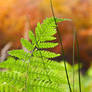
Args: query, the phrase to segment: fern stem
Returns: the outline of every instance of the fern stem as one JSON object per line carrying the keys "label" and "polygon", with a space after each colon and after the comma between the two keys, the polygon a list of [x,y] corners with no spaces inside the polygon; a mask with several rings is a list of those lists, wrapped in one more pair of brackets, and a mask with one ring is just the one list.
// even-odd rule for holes
{"label": "fern stem", "polygon": [[[67,79],[68,84],[70,92],[72,92],[72,91],[69,79],[67,68],[66,63],[64,52],[63,43],[62,42],[62,38],[59,31],[58,27],[56,27],[57,32],[60,42],[61,47],[62,57],[64,61],[65,70]],[[54,13],[52,2],[52,0],[50,0],[51,7],[52,15],[53,15],[56,26],[57,26],[57,25]]]}
{"label": "fern stem", "polygon": [[79,45],[77,37],[77,32],[75,30],[76,36],[76,42],[77,54],[78,66],[78,72],[79,84],[79,92],[81,92],[81,82],[80,69],[80,60],[79,49]]}
{"label": "fern stem", "polygon": [[[26,75],[25,78],[26,76],[25,85],[25,90],[24,88],[25,92],[27,92],[27,89],[28,85],[27,87],[28,81],[28,72],[29,74],[28,70],[29,68],[29,64],[28,62],[27,69]],[[26,61],[25,59],[24,61]]]}
{"label": "fern stem", "polygon": [[[31,53],[31,57],[30,56],[29,61],[30,63],[28,63],[27,66],[27,73],[25,83],[25,92],[28,92],[27,87],[29,86],[27,86],[29,79],[28,81],[29,78],[28,77],[29,73],[28,68],[29,70],[29,65],[31,62],[30,62],[30,58],[33,56],[33,53],[36,48],[35,46]],[[25,60],[24,59],[24,61],[25,61]],[[32,90],[32,89],[31,88],[31,90]]]}
{"label": "fern stem", "polygon": [[[43,62],[44,68],[46,71],[47,76],[49,81],[51,81],[50,77],[49,77],[47,69],[43,58],[41,51],[40,52],[41,58]],[[36,43],[39,49],[39,46],[37,42]],[[42,49],[41,48],[41,50],[42,50]]]}

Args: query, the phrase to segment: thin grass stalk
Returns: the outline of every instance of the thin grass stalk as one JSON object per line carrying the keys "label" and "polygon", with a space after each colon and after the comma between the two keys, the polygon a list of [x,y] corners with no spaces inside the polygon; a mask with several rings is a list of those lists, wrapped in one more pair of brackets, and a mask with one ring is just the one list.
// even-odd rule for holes
{"label": "thin grass stalk", "polygon": [[81,92],[81,82],[80,69],[80,61],[79,48],[79,44],[77,36],[77,32],[75,30],[76,35],[75,33],[76,37],[76,45],[77,51],[77,55],[78,67],[78,73],[79,85],[79,92]]}
{"label": "thin grass stalk", "polygon": [[66,63],[64,52],[63,43],[62,42],[62,38],[60,34],[60,32],[57,25],[54,13],[52,2],[52,0],[50,0],[51,7],[52,15],[53,15],[56,26],[56,28],[59,39],[61,47],[61,49],[60,49],[62,53],[62,58],[64,62],[64,64],[66,75],[69,88],[70,92],[72,92],[72,91],[69,79],[67,68]]}
{"label": "thin grass stalk", "polygon": [[75,84],[74,77],[75,73],[74,72],[74,68],[75,56],[75,43],[76,33],[74,28],[73,33],[73,58],[72,62],[73,66],[73,92],[74,92],[74,82]]}

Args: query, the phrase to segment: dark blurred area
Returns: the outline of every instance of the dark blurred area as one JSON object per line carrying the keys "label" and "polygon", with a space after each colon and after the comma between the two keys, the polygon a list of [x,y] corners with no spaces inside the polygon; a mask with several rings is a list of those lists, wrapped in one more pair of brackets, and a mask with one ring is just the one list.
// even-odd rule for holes
{"label": "dark blurred area", "polygon": [[[50,0],[6,0],[1,0],[0,3],[0,56],[2,56],[5,58],[6,54],[4,57],[5,51],[7,54],[7,51],[13,49],[17,49],[22,48],[20,41],[21,37],[27,38],[28,40],[28,30],[32,29],[34,32],[37,22],[43,22],[41,21],[47,17],[48,17],[52,16],[50,4]],[[86,70],[89,68],[92,60],[92,0],[52,0],[53,4],[54,10],[56,17],[65,18],[69,18],[73,20],[71,21],[67,21],[60,23],[58,23],[58,28],[59,26],[61,36],[62,36],[65,53],[66,60],[70,62],[72,65],[73,47],[73,33],[74,29],[77,31],[78,35],[80,57],[80,61],[81,61],[83,65],[83,69]],[[60,50],[60,43],[58,46],[52,49],[49,49],[49,50],[57,53],[61,53]],[[77,58],[76,49],[75,51],[75,60],[77,64]],[[62,59],[62,55],[61,57],[57,57],[56,60],[60,61]],[[56,40],[58,43],[59,39],[56,33],[55,37],[56,36],[58,38]],[[10,42],[10,45],[6,45],[9,44]]]}

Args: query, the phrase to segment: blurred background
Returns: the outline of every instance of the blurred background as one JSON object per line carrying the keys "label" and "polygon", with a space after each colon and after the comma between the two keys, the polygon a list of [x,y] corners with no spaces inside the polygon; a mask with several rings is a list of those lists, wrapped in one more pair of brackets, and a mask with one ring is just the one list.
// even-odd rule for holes
{"label": "blurred background", "polygon": [[[6,0],[0,0],[0,54],[1,58],[3,55],[5,60],[5,56],[4,55],[6,51],[6,54],[8,50],[14,49],[18,49],[22,48],[20,41],[21,38],[24,37],[28,39],[28,30],[33,30],[35,33],[35,28],[37,24],[37,22],[41,22],[47,17],[51,17],[52,15],[50,4],[50,0]],[[73,31],[76,30],[77,30],[78,34],[79,47],[80,53],[80,61],[82,62],[83,66],[83,70],[84,72],[90,67],[92,59],[92,0],[52,0],[55,14],[56,17],[63,18],[69,18],[73,20],[71,21],[66,21],[58,24],[60,31],[61,36],[62,36],[65,53],[65,58],[66,56],[67,61],[72,62],[73,37]],[[60,50],[60,43],[58,46],[52,49],[48,49],[50,50],[57,53],[61,53]],[[58,57],[54,59],[60,61],[62,58],[62,56]],[[75,62],[77,62],[77,58],[76,51],[75,49]],[[58,39],[57,33],[55,36],[57,37],[56,41],[58,41],[59,37]],[[10,42],[10,45],[6,45],[9,44]]]}

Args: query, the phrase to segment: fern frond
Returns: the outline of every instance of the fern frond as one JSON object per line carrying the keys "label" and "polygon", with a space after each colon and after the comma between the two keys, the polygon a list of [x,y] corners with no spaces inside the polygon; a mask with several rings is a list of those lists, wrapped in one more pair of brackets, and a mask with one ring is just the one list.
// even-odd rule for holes
{"label": "fern frond", "polygon": [[[11,88],[14,87],[14,90],[16,89],[16,91],[14,91],[15,92],[20,91],[18,90],[22,90],[19,92],[23,92],[23,90],[24,90],[26,86],[27,88],[27,92],[31,92],[29,91],[36,92],[40,92],[44,91],[49,92],[47,91],[54,92],[66,92],[66,90],[68,90],[67,80],[65,78],[66,74],[65,76],[64,68],[63,64],[58,63],[54,61],[54,62],[50,60],[46,59],[44,59],[44,62],[46,66],[46,68],[44,67],[43,60],[41,58],[33,57],[30,59],[30,62],[24,62],[20,60],[16,60],[12,58],[11,58],[5,62],[3,62],[0,66],[1,67],[9,69],[6,71],[8,72],[1,72],[0,77],[1,75],[0,79],[1,80],[0,84],[2,88],[2,83],[6,82],[5,87],[8,85],[10,89]],[[27,85],[25,83],[26,81]],[[47,74],[48,71],[48,76]],[[47,73],[46,71],[47,69]],[[50,77],[50,81],[49,79]],[[6,90],[5,92],[7,92]],[[13,92],[13,91],[10,91],[12,92]]]}
{"label": "fern frond", "polygon": [[[43,39],[44,39],[44,41],[48,41],[48,39],[46,39],[47,37],[52,36],[56,33],[56,25],[54,21],[54,18],[53,17],[52,18],[47,18],[46,20],[44,20],[42,24],[38,23],[35,31],[36,31],[36,39],[37,39],[37,41],[43,41]],[[56,18],[56,22],[61,22],[64,21],[65,19],[59,19],[59,18]],[[44,38],[44,37],[46,37]],[[42,38],[43,38],[43,39]],[[49,39],[50,40],[50,39]]]}
{"label": "fern frond", "polygon": [[29,31],[29,37],[32,42],[32,44],[36,44],[36,39],[32,31]]}
{"label": "fern frond", "polygon": [[12,56],[16,57],[20,59],[28,60],[30,58],[31,54],[32,53],[28,53],[23,50],[11,50],[13,51],[9,51],[8,54]]}
{"label": "fern frond", "polygon": [[[58,43],[55,43],[47,42],[57,39],[53,36],[56,32],[56,25],[54,21],[54,18],[47,18],[42,24],[38,23],[36,28],[35,35],[34,34],[31,30],[29,33],[29,37],[31,41],[32,42],[27,41],[27,40],[22,38],[21,41],[22,45],[27,49],[28,49],[29,52],[25,52],[24,50],[13,50],[8,52],[11,56],[19,58],[17,60],[13,58],[9,58],[4,62],[0,63],[0,68],[3,68],[7,70],[5,72],[1,71],[0,74],[0,92],[68,92],[68,88],[65,71],[63,64],[57,63],[56,61],[52,61],[47,58],[53,58],[61,55],[53,52],[43,50],[43,49],[52,48],[58,45]],[[57,23],[58,22],[60,22],[64,21],[64,19],[60,19],[56,18]]]}
{"label": "fern frond", "polygon": [[52,52],[42,50],[38,50],[33,52],[33,56],[39,57],[52,58],[59,56],[60,56],[60,54],[56,54]]}
{"label": "fern frond", "polygon": [[58,43],[45,42],[44,43],[42,42],[43,43],[38,43],[37,49],[38,48],[52,48],[58,45]]}
{"label": "fern frond", "polygon": [[15,59],[11,57],[9,58],[5,61],[0,64],[0,68],[4,68],[8,71],[14,71],[21,72],[22,73],[27,71],[27,67],[28,67],[27,61],[25,62],[22,60],[15,60]]}
{"label": "fern frond", "polygon": [[33,45],[27,40],[23,38],[21,40],[22,45],[29,51],[32,51],[33,50],[35,46]]}
{"label": "fern frond", "polygon": [[0,92],[17,92],[21,91],[22,92],[21,90],[22,90],[25,84],[25,79],[21,73],[17,72],[0,72],[0,81],[1,79],[0,84]]}

